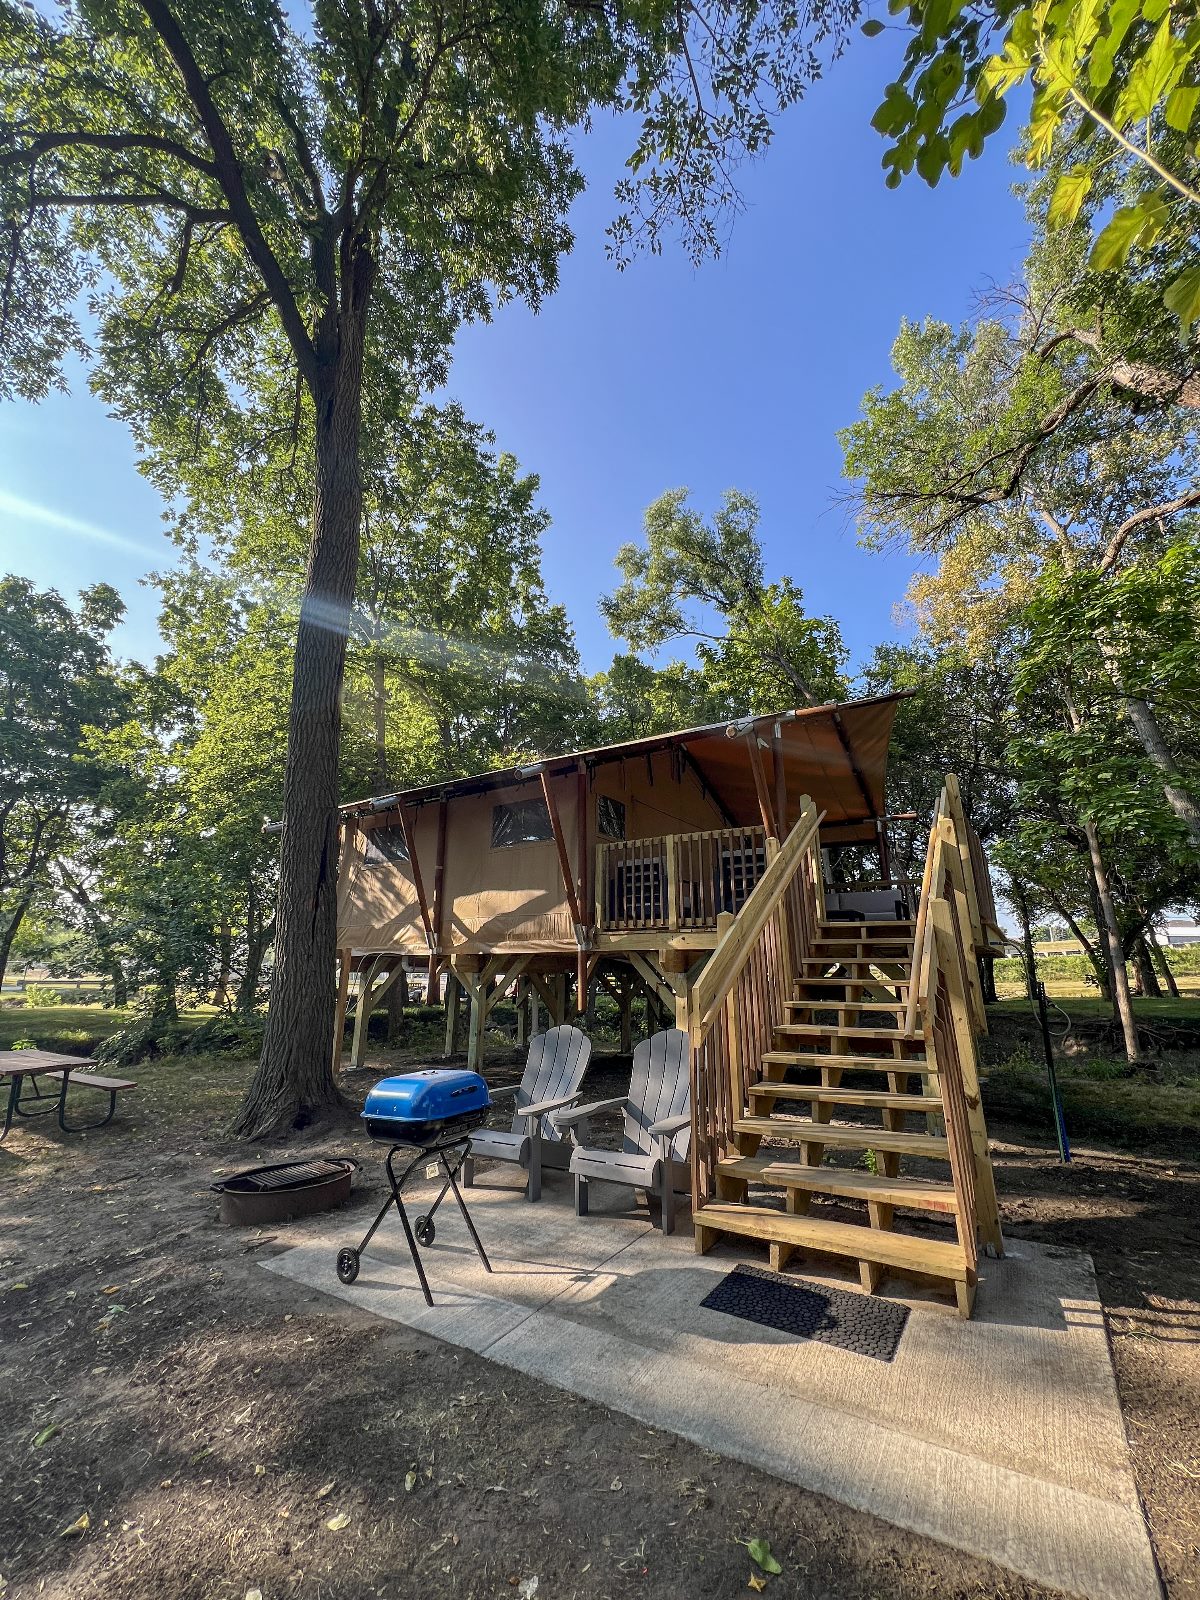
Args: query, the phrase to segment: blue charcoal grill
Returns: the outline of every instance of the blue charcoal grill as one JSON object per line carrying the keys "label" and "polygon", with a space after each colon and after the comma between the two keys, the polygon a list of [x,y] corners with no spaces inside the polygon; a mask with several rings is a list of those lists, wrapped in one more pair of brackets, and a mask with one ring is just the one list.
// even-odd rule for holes
{"label": "blue charcoal grill", "polygon": [[[486,1081],[477,1073],[455,1069],[431,1069],[382,1080],[368,1092],[362,1115],[371,1138],[391,1143],[385,1163],[391,1191],[358,1248],[344,1247],[338,1251],[336,1267],[340,1282],[351,1285],[359,1275],[360,1257],[394,1202],[427,1304],[434,1305],[417,1245],[432,1246],[435,1236],[435,1212],[451,1189],[486,1272],[492,1270],[456,1180],[468,1152],[471,1133],[485,1122],[492,1106]],[[445,1183],[429,1211],[410,1224],[401,1193],[411,1174],[432,1155],[445,1175]],[[397,1152],[406,1149],[417,1152],[398,1177],[393,1164]]]}

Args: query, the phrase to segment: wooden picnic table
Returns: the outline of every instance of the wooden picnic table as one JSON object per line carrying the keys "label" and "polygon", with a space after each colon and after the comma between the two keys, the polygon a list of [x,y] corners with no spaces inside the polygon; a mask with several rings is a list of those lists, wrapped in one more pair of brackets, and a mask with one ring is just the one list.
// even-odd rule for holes
{"label": "wooden picnic table", "polygon": [[[105,1125],[115,1113],[117,1095],[120,1090],[137,1087],[133,1081],[106,1077],[86,1070],[95,1066],[95,1060],[34,1049],[14,1051],[0,1059],[0,1080],[8,1079],[9,1089],[0,1141],[6,1136],[16,1116],[31,1118],[56,1112],[60,1128],[65,1132],[83,1131]],[[80,1086],[108,1091],[109,1106],[106,1114],[97,1121],[68,1127],[65,1117],[68,1085],[73,1081]],[[45,1092],[38,1079],[57,1079],[57,1091]],[[32,1093],[26,1091],[27,1080]]]}

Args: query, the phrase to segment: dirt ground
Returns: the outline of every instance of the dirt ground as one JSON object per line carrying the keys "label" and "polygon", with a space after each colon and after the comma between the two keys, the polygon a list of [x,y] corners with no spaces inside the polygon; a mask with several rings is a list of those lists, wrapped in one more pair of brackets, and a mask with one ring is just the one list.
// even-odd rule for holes
{"label": "dirt ground", "polygon": [[[360,1597],[674,1597],[743,1595],[755,1570],[742,1541],[765,1537],[782,1568],[768,1592],[817,1600],[1032,1600],[1039,1587],[426,1337],[259,1270],[261,1255],[286,1246],[287,1228],[258,1232],[220,1226],[210,1183],[258,1156],[221,1133],[250,1072],[246,1064],[192,1062],[145,1065],[116,1122],[85,1137],[62,1135],[48,1123],[20,1125],[0,1148],[0,1332],[5,1399],[0,1424],[0,1594],[7,1600],[258,1600],[356,1600]],[[1200,1595],[1200,1167],[1088,1149],[1069,1168],[1013,1130],[994,1124],[998,1178],[1009,1234],[1088,1249],[1095,1257],[1137,1474],[1170,1600]],[[380,1192],[378,1154],[352,1122],[287,1149],[362,1157],[354,1200],[343,1213],[347,1241],[357,1238]],[[621,1089],[620,1065],[595,1062],[590,1085],[599,1095]]]}

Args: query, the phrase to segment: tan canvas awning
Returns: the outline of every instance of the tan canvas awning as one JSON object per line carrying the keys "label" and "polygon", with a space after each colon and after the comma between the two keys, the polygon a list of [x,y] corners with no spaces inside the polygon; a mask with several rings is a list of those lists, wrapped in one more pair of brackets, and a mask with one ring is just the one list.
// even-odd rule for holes
{"label": "tan canvas awning", "polygon": [[785,832],[797,818],[800,796],[808,793],[826,814],[826,831],[844,839],[873,837],[872,819],[885,815],[884,788],[888,747],[897,705],[907,692],[856,701],[808,708],[674,732],[544,759],[527,767],[505,769],[356,802],[342,808],[343,816],[376,812],[504,787],[542,771],[551,775],[674,749],[690,764],[733,825],[748,825],[760,821],[759,799],[747,742],[754,739],[773,808],[780,795],[775,753],[781,752],[786,800]]}

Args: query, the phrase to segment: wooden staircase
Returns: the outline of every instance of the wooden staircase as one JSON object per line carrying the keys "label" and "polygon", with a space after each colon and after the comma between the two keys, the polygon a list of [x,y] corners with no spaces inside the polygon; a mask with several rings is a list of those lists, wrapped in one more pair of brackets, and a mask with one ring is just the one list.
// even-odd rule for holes
{"label": "wooden staircase", "polygon": [[[718,970],[697,997],[703,1009],[693,1035],[698,1089],[707,1071],[724,1072],[726,1087],[707,1099],[724,1126],[709,1144],[710,1171],[693,1200],[697,1249],[703,1253],[727,1235],[766,1241],[772,1268],[780,1271],[797,1253],[852,1259],[867,1293],[892,1273],[951,1290],[960,1316],[972,1312],[980,1238],[1000,1252],[1002,1246],[979,1098],[967,975],[950,958],[944,917],[925,896],[916,922],[834,922],[823,917],[817,858],[802,869],[797,846],[786,893],[784,866],[777,871],[775,912],[766,909],[772,885],[762,880],[759,971],[745,950],[756,929],[746,928],[737,975]],[[768,868],[768,877],[794,843],[791,836]]]}

